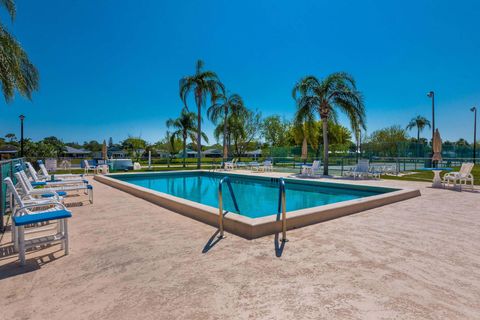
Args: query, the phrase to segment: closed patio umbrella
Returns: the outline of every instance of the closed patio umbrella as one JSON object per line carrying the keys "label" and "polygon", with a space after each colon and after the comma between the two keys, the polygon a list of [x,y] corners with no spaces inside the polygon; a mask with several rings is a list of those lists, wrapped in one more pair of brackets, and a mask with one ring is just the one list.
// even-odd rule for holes
{"label": "closed patio umbrella", "polygon": [[436,129],[433,139],[433,154],[432,161],[435,162],[441,161],[442,159],[441,153],[442,149],[442,142],[439,131],[440,130]]}
{"label": "closed patio umbrella", "polygon": [[102,156],[103,160],[107,160],[107,147],[105,139],[103,142],[102,149]]}

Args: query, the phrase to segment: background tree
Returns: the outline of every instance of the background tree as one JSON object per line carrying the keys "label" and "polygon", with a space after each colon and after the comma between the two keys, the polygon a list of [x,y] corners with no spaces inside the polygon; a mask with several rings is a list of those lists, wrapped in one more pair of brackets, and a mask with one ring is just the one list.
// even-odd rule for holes
{"label": "background tree", "polygon": [[[9,32],[3,23],[0,22],[0,82],[5,101],[10,102],[13,98],[16,91],[30,100],[33,91],[38,90],[38,86],[39,78],[37,69],[30,61],[27,54],[15,38]],[[1,0],[0,5],[6,9],[13,23],[16,11],[14,0]]]}
{"label": "background tree", "polygon": [[287,120],[283,119],[278,115],[273,115],[263,119],[262,128],[262,136],[265,140],[270,146],[286,146],[288,139],[288,133],[290,129],[291,124]]}
{"label": "background tree", "polygon": [[[45,137],[41,142],[46,145],[51,146],[55,151],[56,156],[63,154],[65,150],[65,145],[63,141],[54,136],[48,136],[50,137]],[[49,149],[45,147],[45,150]]]}
{"label": "background tree", "polygon": [[7,133],[5,136],[6,140],[7,138],[9,143],[13,143],[17,141],[16,135],[13,133]]}
{"label": "background tree", "polygon": [[205,133],[201,132],[199,135],[197,122],[195,119],[196,115],[185,108],[183,108],[180,117],[176,119],[169,119],[166,124],[168,128],[172,128],[176,130],[170,135],[172,140],[177,137],[181,137],[183,144],[183,167],[187,166],[186,165],[186,156],[187,158],[186,149],[186,142],[188,137],[190,137],[192,141],[196,140],[195,136],[202,135],[208,143],[208,138]]}
{"label": "background tree", "polygon": [[[124,140],[121,144],[123,149],[127,150],[132,157],[136,159],[137,163],[147,148],[148,144],[145,140],[140,137],[135,137],[129,136],[128,138]],[[102,145],[100,143],[100,151]]]}
{"label": "background tree", "polygon": [[98,152],[102,151],[102,144],[99,142],[95,140],[90,140],[92,141],[85,141],[83,145],[83,148],[89,151],[94,152]]}
{"label": "background tree", "polygon": [[313,76],[308,76],[303,78],[294,86],[292,95],[297,105],[297,117],[304,117],[311,116],[317,112],[322,121],[324,156],[324,175],[328,175],[328,155],[329,151],[328,128],[328,120],[336,121],[336,111],[337,109],[346,114],[350,121],[352,129],[361,128],[365,128],[365,110],[361,93],[357,90],[354,78],[345,73],[334,73],[321,80]]}
{"label": "background tree", "polygon": [[420,134],[427,125],[431,129],[431,125],[429,120],[422,116],[418,115],[409,122],[406,128],[407,130],[411,130],[415,128],[417,129],[416,153],[416,156],[419,157]]}
{"label": "background tree", "polygon": [[407,133],[405,129],[398,125],[394,125],[386,128],[380,129],[375,131],[369,136],[364,144],[364,150],[374,154],[378,156],[393,157],[397,157],[401,156],[401,147],[404,143],[408,141],[408,137]]}
{"label": "background tree", "polygon": [[213,105],[215,102],[215,98],[220,94],[225,94],[225,90],[216,73],[212,71],[203,71],[204,61],[198,60],[196,66],[196,70],[195,75],[183,77],[180,81],[180,97],[188,110],[187,101],[187,97],[189,93],[193,91],[196,105],[197,105],[197,124],[198,128],[197,133],[197,154],[198,158],[197,163],[197,168],[200,169],[201,165],[201,141],[202,135],[201,126],[202,118],[201,113],[209,94]]}
{"label": "background tree", "polygon": [[228,151],[227,138],[228,124],[229,122],[225,120],[228,119],[230,113],[238,113],[244,110],[245,108],[242,98],[237,94],[233,94],[228,96],[221,93],[214,98],[215,102],[209,108],[207,112],[208,116],[211,120],[213,122],[218,125],[219,121],[222,120],[223,126],[223,159],[225,162],[228,158]]}

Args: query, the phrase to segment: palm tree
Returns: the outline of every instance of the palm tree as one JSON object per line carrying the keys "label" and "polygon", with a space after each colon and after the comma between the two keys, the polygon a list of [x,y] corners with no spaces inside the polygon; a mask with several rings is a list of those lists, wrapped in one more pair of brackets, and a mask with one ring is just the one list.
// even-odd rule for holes
{"label": "palm tree", "polygon": [[[171,135],[171,142],[173,146],[173,140],[177,137],[181,137],[183,142],[183,167],[187,166],[186,165],[185,160],[187,156],[186,153],[186,142],[188,137],[190,137],[192,141],[198,141],[195,136],[195,135],[199,133],[197,123],[195,117],[196,117],[195,113],[190,112],[184,108],[181,113],[180,117],[176,119],[169,119],[166,123],[167,127],[177,129]],[[201,132],[200,134],[208,143],[208,138],[205,133]]]}
{"label": "palm tree", "polygon": [[190,92],[193,91],[196,105],[197,105],[197,122],[198,126],[197,139],[198,144],[197,149],[198,160],[197,163],[197,168],[200,169],[201,163],[201,121],[202,123],[201,111],[205,104],[206,100],[209,94],[213,105],[215,103],[215,99],[220,93],[224,94],[225,90],[216,73],[212,71],[202,71],[204,64],[202,60],[198,60],[196,64],[196,70],[195,75],[183,77],[180,81],[180,97],[188,110],[187,101],[187,97]]}
{"label": "palm tree", "polygon": [[419,152],[420,134],[427,125],[430,129],[431,126],[430,121],[424,117],[419,115],[416,117],[411,119],[409,123],[406,128],[408,130],[412,130],[413,128],[417,128],[417,153],[417,157],[419,156]]}
{"label": "palm tree", "polygon": [[[33,91],[38,90],[38,84],[39,78],[37,69],[30,61],[27,54],[22,48],[15,38],[8,31],[4,25],[0,21],[0,81],[4,97],[6,102],[10,102],[13,98],[15,93],[15,89],[22,95],[30,99]],[[0,5],[6,9],[12,21],[14,21],[16,12],[14,0],[1,0]]]}
{"label": "palm tree", "polygon": [[337,108],[345,113],[349,119],[354,132],[360,128],[365,128],[365,109],[361,93],[357,89],[354,79],[346,73],[341,72],[331,74],[324,79],[320,80],[313,76],[307,76],[301,79],[293,88],[292,95],[297,105],[297,109],[296,118],[301,119],[313,117],[315,113],[318,113],[322,121],[324,155],[324,175],[328,175],[328,153],[329,149],[328,144],[328,120],[337,120]]}
{"label": "palm tree", "polygon": [[229,113],[237,113],[245,109],[245,107],[242,98],[238,94],[234,94],[227,96],[221,92],[217,97],[214,98],[215,102],[212,106],[208,108],[207,113],[212,122],[218,124],[219,120],[221,119],[223,123],[223,160],[226,161],[228,157],[227,134],[229,121],[224,121],[229,118]]}

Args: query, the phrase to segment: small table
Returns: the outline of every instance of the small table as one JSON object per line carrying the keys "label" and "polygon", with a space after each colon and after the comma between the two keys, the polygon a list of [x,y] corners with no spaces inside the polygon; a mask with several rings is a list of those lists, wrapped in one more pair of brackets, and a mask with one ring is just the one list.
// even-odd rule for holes
{"label": "small table", "polygon": [[443,187],[442,182],[442,178],[441,180],[440,173],[443,171],[450,171],[453,169],[451,168],[447,168],[443,167],[445,168],[424,168],[419,170],[426,171],[431,171],[435,174],[434,175],[432,182],[432,188],[441,188]]}

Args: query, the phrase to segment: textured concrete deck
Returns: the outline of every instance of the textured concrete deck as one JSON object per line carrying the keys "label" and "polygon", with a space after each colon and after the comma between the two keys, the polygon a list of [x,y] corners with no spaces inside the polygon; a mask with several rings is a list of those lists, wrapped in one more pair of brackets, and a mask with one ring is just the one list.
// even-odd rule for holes
{"label": "textured concrete deck", "polygon": [[289,241],[282,251],[276,249],[275,238],[271,236],[250,241],[231,235],[210,247],[209,242],[216,229],[99,183],[95,182],[95,204],[72,208],[74,215],[70,222],[71,242],[70,256],[63,257],[59,245],[27,254],[27,267],[19,268],[16,255],[12,255],[8,233],[1,238],[0,273],[0,313],[2,319],[320,319],[474,319],[480,316],[480,193],[430,189],[426,184],[394,181],[371,181],[366,184],[420,188],[423,196],[416,198],[288,232]]}

